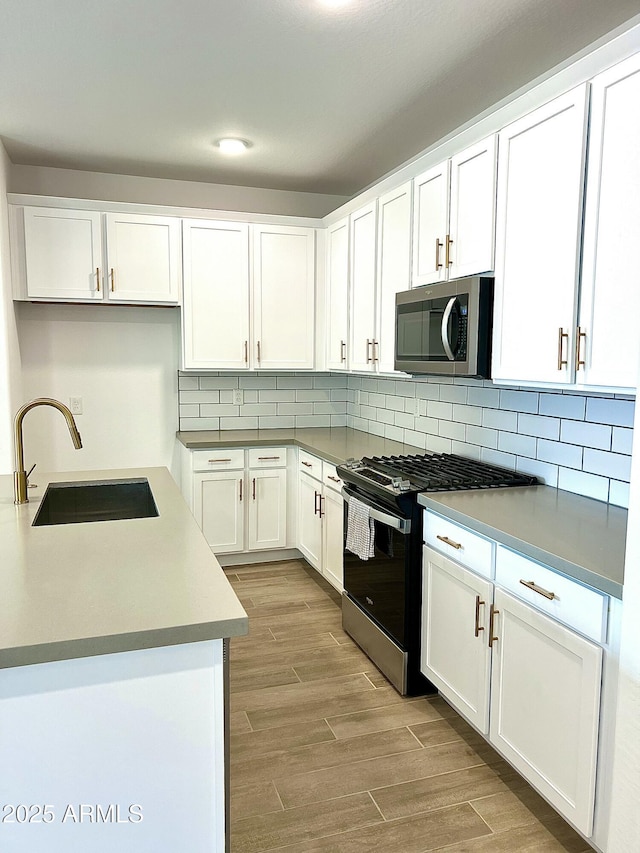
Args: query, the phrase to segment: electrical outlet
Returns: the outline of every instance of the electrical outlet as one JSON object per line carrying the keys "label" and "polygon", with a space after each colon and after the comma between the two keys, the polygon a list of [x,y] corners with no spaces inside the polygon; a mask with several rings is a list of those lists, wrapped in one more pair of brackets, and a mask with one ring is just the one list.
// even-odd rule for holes
{"label": "electrical outlet", "polygon": [[82,415],[83,411],[83,401],[82,397],[70,397],[69,399],[70,409],[73,415]]}
{"label": "electrical outlet", "polygon": [[233,405],[243,405],[243,390],[239,389],[233,389]]}

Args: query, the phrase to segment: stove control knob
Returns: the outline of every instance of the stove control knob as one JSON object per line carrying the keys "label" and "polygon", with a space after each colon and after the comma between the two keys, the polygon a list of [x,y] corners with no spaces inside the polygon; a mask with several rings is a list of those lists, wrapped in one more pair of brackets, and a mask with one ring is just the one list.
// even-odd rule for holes
{"label": "stove control knob", "polygon": [[411,484],[409,480],[401,480],[399,486],[400,491],[409,491],[411,488]]}
{"label": "stove control knob", "polygon": [[354,457],[350,457],[345,461],[344,466],[345,468],[352,469],[356,468],[360,463],[360,460],[356,460]]}

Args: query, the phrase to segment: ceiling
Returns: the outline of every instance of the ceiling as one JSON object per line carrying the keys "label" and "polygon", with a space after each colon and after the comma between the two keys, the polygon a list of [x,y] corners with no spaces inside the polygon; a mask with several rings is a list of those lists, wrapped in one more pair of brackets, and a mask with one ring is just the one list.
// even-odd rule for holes
{"label": "ceiling", "polygon": [[[333,9],[315,0],[0,0],[0,136],[13,163],[351,196],[488,107],[637,14],[638,0],[356,0]],[[226,134],[251,139],[252,147],[240,157],[224,158],[212,144]]]}

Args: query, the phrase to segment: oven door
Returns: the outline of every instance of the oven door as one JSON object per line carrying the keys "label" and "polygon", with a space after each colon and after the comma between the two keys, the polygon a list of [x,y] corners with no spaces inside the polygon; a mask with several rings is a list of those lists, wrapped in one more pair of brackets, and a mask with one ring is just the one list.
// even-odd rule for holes
{"label": "oven door", "polygon": [[375,528],[375,555],[364,561],[353,553],[344,548],[344,589],[349,598],[401,648],[406,650],[406,604],[407,564],[411,521],[400,513],[396,513],[364,497],[361,493],[355,494],[346,487],[341,490],[345,501],[345,543],[348,518],[348,503],[351,497],[356,497],[370,507],[370,514],[373,519]]}

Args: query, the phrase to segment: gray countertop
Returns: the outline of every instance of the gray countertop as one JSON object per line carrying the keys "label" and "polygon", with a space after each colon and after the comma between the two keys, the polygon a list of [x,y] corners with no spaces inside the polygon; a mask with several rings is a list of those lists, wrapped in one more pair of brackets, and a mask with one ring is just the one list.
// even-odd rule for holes
{"label": "gray countertop", "polygon": [[420,504],[586,584],[618,598],[622,597],[627,516],[627,510],[565,491],[541,485],[540,486],[430,494],[422,493],[418,499]]}
{"label": "gray countertop", "polygon": [[[39,487],[29,490],[30,503],[14,506],[12,476],[0,478],[0,668],[227,637],[247,633],[248,618],[166,467],[33,475]],[[32,527],[32,522],[48,482],[147,477],[160,514],[152,518]]]}
{"label": "gray countertop", "polygon": [[345,427],[325,428],[316,428],[311,427],[294,429],[246,430],[178,432],[176,437],[188,449],[224,447],[269,446],[292,444],[318,455],[334,464],[339,464],[352,457],[358,459],[364,456],[416,453],[425,454],[423,449]]}

